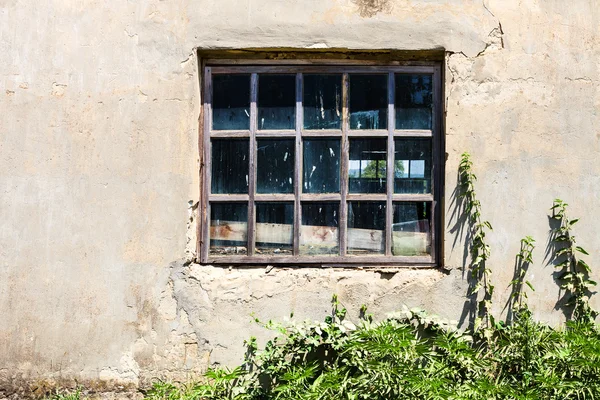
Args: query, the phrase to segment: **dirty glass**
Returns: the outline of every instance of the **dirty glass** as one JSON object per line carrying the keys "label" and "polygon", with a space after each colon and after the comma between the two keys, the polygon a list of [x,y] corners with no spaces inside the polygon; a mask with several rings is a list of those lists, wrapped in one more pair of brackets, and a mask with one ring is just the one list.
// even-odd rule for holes
{"label": "dirty glass", "polygon": [[431,254],[431,202],[393,202],[393,209],[392,246],[392,254],[406,256],[425,256]]}
{"label": "dirty glass", "polygon": [[257,141],[257,193],[293,193],[294,187],[293,181],[294,171],[294,160],[295,142],[293,139],[289,140],[283,140],[265,139]]}
{"label": "dirty glass", "polygon": [[239,75],[213,75],[212,81],[213,89],[212,109],[213,125],[213,130],[249,130],[250,118],[250,74]]}
{"label": "dirty glass", "polygon": [[310,202],[302,204],[302,220],[300,236],[299,249],[300,255],[339,255],[339,203],[327,202]]}
{"label": "dirty glass", "polygon": [[349,78],[350,82],[350,91],[349,95],[350,105],[350,129],[387,129],[388,89],[388,79],[387,75],[367,75],[351,74]]}
{"label": "dirty glass", "polygon": [[395,150],[394,193],[431,193],[432,161],[432,152],[431,139],[427,138],[419,139],[403,139],[395,139]]}
{"label": "dirty glass", "polygon": [[340,189],[340,139],[305,139],[303,145],[303,193],[337,193]]}
{"label": "dirty glass", "polygon": [[211,203],[210,208],[210,233],[209,231],[210,243],[209,254],[214,255],[247,255],[247,222],[248,208],[247,203]]}
{"label": "dirty glass", "polygon": [[430,130],[432,127],[432,76],[421,74],[397,74],[395,77],[395,111],[396,129],[423,129]]}
{"label": "dirty glass", "polygon": [[291,255],[293,250],[293,235],[294,207],[294,203],[272,202],[268,203],[256,203],[256,238],[255,253],[266,255]]}
{"label": "dirty glass", "polygon": [[347,247],[348,254],[358,255],[379,254],[385,254],[385,234],[386,212],[386,202],[358,202],[348,202],[348,225],[347,238],[348,242]]}
{"label": "dirty glass", "polygon": [[237,139],[212,139],[211,178],[211,192],[217,194],[237,194],[248,193],[249,156],[249,141],[246,139],[241,140]]}
{"label": "dirty glass", "polygon": [[340,129],[341,125],[342,99],[342,75],[313,75],[307,74],[303,76],[303,99],[304,129]]}
{"label": "dirty glass", "polygon": [[263,130],[286,129],[295,129],[295,98],[296,94],[295,87],[295,75],[291,74],[287,75],[280,75],[260,74],[258,82],[258,129]]}
{"label": "dirty glass", "polygon": [[349,193],[386,193],[386,181],[387,143],[387,139],[350,139],[349,150],[349,167],[348,171],[349,181]]}

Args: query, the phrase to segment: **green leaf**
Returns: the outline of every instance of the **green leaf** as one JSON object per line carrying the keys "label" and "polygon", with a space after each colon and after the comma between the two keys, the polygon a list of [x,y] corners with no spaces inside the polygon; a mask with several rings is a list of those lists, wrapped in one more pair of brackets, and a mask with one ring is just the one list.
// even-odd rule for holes
{"label": "green leaf", "polygon": [[584,249],[580,246],[576,246],[576,250],[581,253],[587,255],[589,255],[589,253]]}
{"label": "green leaf", "polygon": [[533,291],[535,291],[534,287],[532,285],[529,281],[525,281],[526,285]]}

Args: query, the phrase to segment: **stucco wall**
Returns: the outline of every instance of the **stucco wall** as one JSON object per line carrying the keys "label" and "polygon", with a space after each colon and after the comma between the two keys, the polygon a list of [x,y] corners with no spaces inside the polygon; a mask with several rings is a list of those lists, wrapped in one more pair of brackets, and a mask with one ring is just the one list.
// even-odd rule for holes
{"label": "stucco wall", "polygon": [[[544,259],[549,227],[547,213],[555,196],[570,202],[572,214],[583,218],[576,228],[577,240],[592,254],[600,254],[596,223],[600,218],[600,148],[598,70],[600,59],[600,9],[590,0],[497,0],[483,1],[457,0],[251,0],[31,1],[7,0],[0,2],[0,301],[0,383],[6,388],[49,380],[86,382],[97,385],[138,385],[155,376],[184,376],[214,362],[232,364],[242,358],[242,340],[263,331],[249,323],[251,311],[263,319],[282,319],[293,311],[298,318],[322,318],[334,292],[351,311],[368,302],[376,316],[408,304],[457,320],[462,316],[466,286],[462,271],[464,246],[455,229],[453,194],[460,152],[472,152],[479,180],[477,186],[485,215],[495,228],[491,235],[493,279],[497,282],[497,313],[505,304],[520,237],[533,234],[538,243],[530,277],[537,289],[530,301],[537,317],[559,324],[562,315],[553,309],[559,293]],[[190,205],[198,200],[198,153],[199,76],[196,49],[260,48],[331,49],[445,50],[446,149],[447,153],[445,260],[449,271],[411,270],[384,273],[368,270],[219,268],[191,264],[194,226]]]}

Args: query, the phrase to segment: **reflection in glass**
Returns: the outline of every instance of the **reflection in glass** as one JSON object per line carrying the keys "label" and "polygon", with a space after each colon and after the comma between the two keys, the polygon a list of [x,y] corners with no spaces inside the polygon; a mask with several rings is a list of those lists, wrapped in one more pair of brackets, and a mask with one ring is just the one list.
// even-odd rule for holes
{"label": "reflection in glass", "polygon": [[339,211],[339,203],[319,203],[311,202],[302,204],[302,223],[300,235],[300,255],[339,255],[339,233],[338,229],[339,225],[338,219]]}
{"label": "reflection in glass", "polygon": [[342,75],[313,75],[307,74],[303,76],[303,84],[304,90],[303,99],[304,129],[340,129],[341,125],[341,97]]}
{"label": "reflection in glass", "polygon": [[281,140],[265,139],[257,141],[257,193],[293,193],[294,158],[295,144],[295,140]]}
{"label": "reflection in glass", "polygon": [[349,152],[349,168],[348,172],[349,178],[349,193],[386,193],[386,181],[387,143],[387,139],[350,139]]}
{"label": "reflection in glass", "polygon": [[339,192],[340,176],[340,139],[305,139],[303,146],[303,193],[334,193]]}
{"label": "reflection in glass", "polygon": [[295,129],[295,75],[279,75],[259,74],[258,91],[258,129],[262,130],[285,129]]}
{"label": "reflection in glass", "polygon": [[213,126],[213,130],[248,130],[250,118],[250,75],[213,75],[212,79],[213,93],[212,106]]}
{"label": "reflection in glass", "polygon": [[348,202],[348,230],[347,234],[348,242],[347,248],[348,254],[360,255],[373,254],[385,254],[385,232],[386,210],[386,203],[382,202]]}
{"label": "reflection in glass", "polygon": [[294,207],[293,203],[283,203],[276,202],[272,203],[256,203],[256,240],[255,253],[269,255],[288,255],[292,254],[293,248],[293,235]]}
{"label": "reflection in glass", "polygon": [[431,202],[394,202],[393,208],[392,247],[392,255],[413,256],[426,256],[431,254]]}
{"label": "reflection in glass", "polygon": [[387,75],[356,75],[350,75],[350,129],[387,129],[388,90]]}
{"label": "reflection in glass", "polygon": [[210,203],[210,233],[209,231],[210,243],[209,254],[214,255],[247,255],[247,217],[248,207],[246,203]]}
{"label": "reflection in glass", "polygon": [[242,140],[228,139],[212,139],[212,146],[211,171],[211,192],[217,194],[237,194],[248,193],[249,151],[249,141],[246,139]]}
{"label": "reflection in glass", "polygon": [[431,193],[432,159],[431,139],[426,138],[422,139],[395,139],[395,148],[394,193]]}
{"label": "reflection in glass", "polygon": [[396,129],[432,129],[432,75],[417,75],[397,74],[395,77],[395,107]]}

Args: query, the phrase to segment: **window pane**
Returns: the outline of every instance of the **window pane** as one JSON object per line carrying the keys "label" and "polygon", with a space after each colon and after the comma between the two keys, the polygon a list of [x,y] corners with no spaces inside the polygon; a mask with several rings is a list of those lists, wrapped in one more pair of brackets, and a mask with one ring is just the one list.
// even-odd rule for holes
{"label": "window pane", "polygon": [[283,129],[295,129],[295,86],[295,75],[272,75],[262,74],[259,76],[258,99],[258,129],[264,130]]}
{"label": "window pane", "polygon": [[386,181],[387,143],[387,139],[350,139],[349,152],[349,167],[348,171],[349,177],[349,193],[386,193]]}
{"label": "window pane", "polygon": [[431,193],[432,157],[431,139],[395,139],[395,160],[394,183],[394,193]]}
{"label": "window pane", "polygon": [[385,254],[385,233],[386,211],[386,203],[382,202],[348,202],[348,230],[347,234],[348,240],[348,253],[356,255],[375,254]]}
{"label": "window pane", "polygon": [[395,76],[395,107],[396,129],[432,129],[432,75],[415,75],[399,74]]}
{"label": "window pane", "polygon": [[392,244],[392,251],[393,255],[411,256],[425,256],[431,254],[431,202],[395,202],[393,205],[393,221]]}
{"label": "window pane", "polygon": [[256,243],[255,250],[256,254],[281,255],[288,255],[292,254],[293,246],[293,235],[294,207],[293,203],[256,203]]}
{"label": "window pane", "polygon": [[338,214],[339,203],[315,203],[311,202],[302,204],[302,224],[300,236],[300,246],[299,251],[301,255],[339,255],[339,249]]}
{"label": "window pane", "polygon": [[250,75],[213,75],[212,81],[213,91],[212,109],[213,121],[213,130],[249,130],[250,112]]}
{"label": "window pane", "polygon": [[246,203],[212,203],[210,206],[210,245],[209,254],[214,255],[247,255],[247,215],[248,207]]}
{"label": "window pane", "polygon": [[341,97],[342,75],[304,75],[303,78],[304,95],[303,96],[304,129],[340,129],[341,125]]}
{"label": "window pane", "polygon": [[237,194],[248,193],[249,151],[249,140],[242,140],[220,139],[218,140],[212,140],[212,147],[211,188],[211,192],[217,194]]}
{"label": "window pane", "polygon": [[335,193],[339,192],[340,177],[340,139],[305,139],[303,146],[303,193]]}
{"label": "window pane", "polygon": [[388,88],[387,75],[350,75],[350,129],[387,129]]}
{"label": "window pane", "polygon": [[257,141],[257,193],[293,193],[293,188],[295,140],[278,140],[266,139]]}

